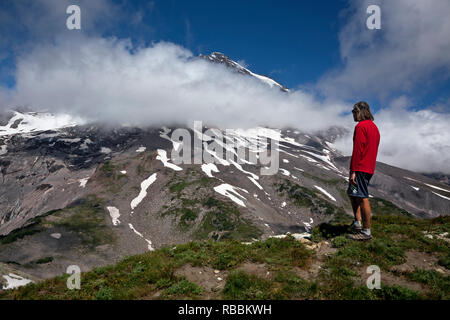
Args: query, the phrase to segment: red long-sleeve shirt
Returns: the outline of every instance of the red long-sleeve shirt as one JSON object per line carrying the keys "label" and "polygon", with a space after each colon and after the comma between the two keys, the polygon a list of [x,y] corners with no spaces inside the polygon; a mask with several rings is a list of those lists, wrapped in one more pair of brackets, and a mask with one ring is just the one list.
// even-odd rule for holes
{"label": "red long-sleeve shirt", "polygon": [[380,134],[377,127],[372,120],[363,120],[356,125],[353,138],[353,149],[350,166],[350,171],[359,171],[373,174],[375,170],[376,161],[379,143],[380,141]]}

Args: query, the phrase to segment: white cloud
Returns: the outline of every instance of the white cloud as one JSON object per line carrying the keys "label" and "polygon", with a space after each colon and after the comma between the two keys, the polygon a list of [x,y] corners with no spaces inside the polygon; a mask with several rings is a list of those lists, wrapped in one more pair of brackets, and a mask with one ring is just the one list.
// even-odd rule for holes
{"label": "white cloud", "polygon": [[85,38],[80,41],[71,41],[59,40],[56,45],[42,45],[17,60],[16,83],[10,102],[16,105],[26,105],[38,110],[62,111],[89,119],[116,123],[127,123],[143,125],[155,125],[179,123],[187,124],[194,120],[200,120],[211,125],[234,127],[259,125],[284,126],[291,126],[306,130],[322,129],[339,122],[339,113],[346,107],[339,103],[327,104],[320,103],[311,95],[301,91],[297,91],[287,94],[275,88],[271,89],[266,84],[251,77],[231,72],[228,68],[194,57],[190,51],[171,43],[158,43],[152,46],[136,48],[132,47],[129,41],[97,38]]}
{"label": "white cloud", "polygon": [[[334,69],[320,80],[318,86],[328,95],[348,98],[356,95],[373,96],[380,98],[385,98],[400,92],[410,92],[414,89],[425,90],[444,79],[448,79],[450,72],[450,9],[450,0],[397,0],[393,1],[371,0],[358,1],[352,0],[350,6],[345,15],[346,22],[339,33],[340,53],[343,64],[341,68]],[[381,30],[370,30],[365,26],[368,15],[365,11],[369,4],[378,4],[381,9]]]}

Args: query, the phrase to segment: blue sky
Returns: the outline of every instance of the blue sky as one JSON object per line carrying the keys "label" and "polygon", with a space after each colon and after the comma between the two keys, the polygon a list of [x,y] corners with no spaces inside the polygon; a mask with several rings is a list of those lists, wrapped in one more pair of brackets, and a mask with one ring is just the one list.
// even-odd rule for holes
{"label": "blue sky", "polygon": [[[6,87],[15,87],[15,62],[21,53],[64,32],[69,37],[79,32],[86,35],[97,35],[131,39],[133,43],[146,46],[159,41],[169,41],[189,49],[196,55],[219,51],[238,61],[244,61],[248,68],[257,73],[267,75],[290,88],[302,88],[316,91],[320,97],[329,94],[320,90],[324,81],[328,89],[334,80],[322,81],[331,72],[338,72],[346,67],[340,52],[342,41],[340,34],[355,18],[350,11],[365,1],[337,0],[306,1],[294,0],[270,1],[266,0],[256,1],[244,0],[217,1],[195,0],[188,1],[174,0],[158,0],[152,1],[124,0],[68,1],[72,4],[79,4],[82,10],[82,30],[68,33],[64,28],[66,18],[64,1],[44,0],[33,1],[25,0],[19,1],[5,0],[0,6],[1,14],[0,67],[0,84]],[[410,71],[416,79],[407,88],[387,86],[378,90],[359,89],[357,84],[353,91],[340,97],[347,101],[365,99],[377,110],[388,104],[398,96],[408,95],[409,108],[417,110],[434,105],[448,112],[450,85],[448,71],[442,72],[434,65],[424,76],[420,77],[421,69]],[[362,4],[357,10],[356,20],[362,25],[367,17]],[[370,32],[383,36],[390,32],[387,22],[382,30]],[[353,37],[366,37],[367,30],[361,27],[360,35],[354,33]],[[335,95],[351,81],[345,80],[339,89],[333,89]],[[373,81],[382,82],[386,75],[377,75]],[[386,8],[382,0],[377,0],[370,3],[379,3]],[[367,70],[360,68],[357,72],[361,75]],[[366,68],[378,68],[370,65]],[[391,19],[397,18],[393,13]],[[38,20],[37,27],[33,25]]]}
{"label": "blue sky", "polygon": [[128,8],[130,13],[140,10],[144,11],[142,23],[152,27],[150,32],[141,32],[139,27],[124,28],[120,30],[113,30],[108,34],[134,38],[137,41],[170,41],[184,46],[196,54],[207,54],[217,50],[237,61],[244,60],[252,71],[270,76],[289,87],[293,87],[315,81],[328,69],[339,63],[339,56],[337,32],[339,28],[339,12],[346,7],[346,1],[248,1],[206,1],[202,0],[186,1],[162,0],[150,6],[139,1],[131,1]]}

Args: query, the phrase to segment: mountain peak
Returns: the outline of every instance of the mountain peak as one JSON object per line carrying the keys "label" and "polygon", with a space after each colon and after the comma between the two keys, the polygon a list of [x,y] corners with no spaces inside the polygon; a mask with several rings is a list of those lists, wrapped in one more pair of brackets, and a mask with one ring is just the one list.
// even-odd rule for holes
{"label": "mountain peak", "polygon": [[289,92],[289,89],[272,79],[266,76],[254,73],[240,64],[236,62],[224,54],[220,52],[213,52],[209,55],[200,54],[199,57],[207,60],[211,62],[223,64],[237,72],[242,74],[251,76],[267,84],[271,87],[275,86],[281,88],[279,89],[285,92]]}

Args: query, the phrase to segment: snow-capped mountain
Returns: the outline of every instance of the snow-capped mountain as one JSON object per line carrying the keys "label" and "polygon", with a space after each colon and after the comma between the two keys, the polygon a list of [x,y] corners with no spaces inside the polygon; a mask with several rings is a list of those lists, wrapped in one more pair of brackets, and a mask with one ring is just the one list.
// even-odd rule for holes
{"label": "snow-capped mountain", "polygon": [[[83,270],[110,263],[132,254],[198,239],[236,239],[244,242],[291,232],[303,237],[316,225],[325,221],[348,218],[352,212],[345,192],[348,182],[348,160],[333,148],[333,140],[343,133],[342,128],[333,128],[316,135],[291,128],[275,129],[269,128],[240,129],[221,131],[222,138],[208,134],[206,127],[199,131],[188,128],[192,138],[199,139],[203,155],[216,159],[215,163],[177,164],[171,159],[171,150],[180,148],[180,144],[172,139],[173,128],[143,128],[123,127],[111,129],[98,124],[84,124],[67,116],[30,112],[15,112],[0,123],[0,269],[20,276],[25,272],[38,279],[61,274],[68,265],[78,265]],[[450,213],[450,187],[424,175],[379,163],[370,190],[374,214],[396,213],[424,217],[433,217]],[[261,163],[249,161],[251,153],[259,154],[268,149],[279,152],[279,168],[275,175],[261,175]],[[223,63],[241,73],[258,79],[287,92],[285,87],[268,78],[263,79],[218,52],[202,57],[217,63]],[[233,157],[217,154],[216,146],[221,146]],[[245,148],[246,154],[238,153],[238,146]],[[235,142],[232,148],[227,142]]]}
{"label": "snow-capped mountain", "polygon": [[279,87],[281,91],[290,92],[286,87],[272,79],[266,76],[257,74],[244,67],[223,54],[218,52],[214,52],[209,55],[200,55],[200,57],[207,60],[212,62],[217,63],[223,64],[235,71],[242,74],[251,76],[265,83],[271,87]]}
{"label": "snow-capped mountain", "polygon": [[63,115],[57,115],[45,112],[25,112],[13,111],[13,115],[5,125],[0,125],[0,136],[7,136],[17,134],[23,134],[48,130],[55,130],[83,123],[80,119],[75,120],[72,116],[61,114]]}

